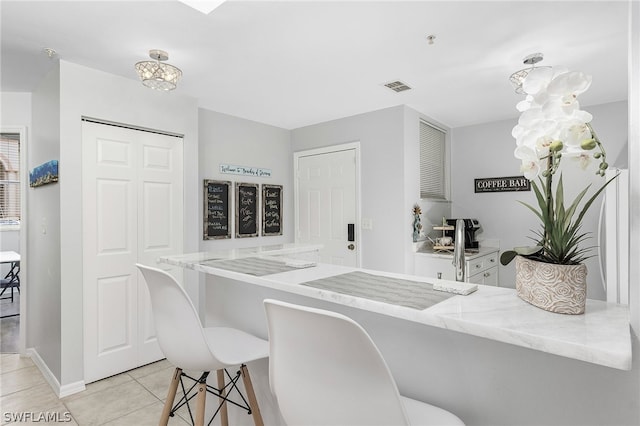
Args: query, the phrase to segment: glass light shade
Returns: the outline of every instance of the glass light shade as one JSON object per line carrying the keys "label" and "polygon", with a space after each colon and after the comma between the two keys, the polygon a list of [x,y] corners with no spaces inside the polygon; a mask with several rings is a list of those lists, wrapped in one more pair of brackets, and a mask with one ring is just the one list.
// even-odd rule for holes
{"label": "glass light shade", "polygon": [[524,94],[522,87],[523,82],[529,73],[533,68],[524,69],[514,72],[509,78],[509,79],[516,93],[520,94]]}
{"label": "glass light shade", "polygon": [[516,93],[521,94],[525,94],[522,86],[523,86],[524,81],[527,77],[534,69],[536,70],[543,69],[547,69],[551,70],[553,68],[545,66],[539,67],[532,67],[524,69],[517,71],[510,75],[509,79]]}
{"label": "glass light shade", "polygon": [[141,80],[144,85],[153,89],[168,91],[176,88],[178,80],[182,75],[181,70],[174,66],[166,63],[162,63],[158,61],[142,61],[135,64],[135,68]]}

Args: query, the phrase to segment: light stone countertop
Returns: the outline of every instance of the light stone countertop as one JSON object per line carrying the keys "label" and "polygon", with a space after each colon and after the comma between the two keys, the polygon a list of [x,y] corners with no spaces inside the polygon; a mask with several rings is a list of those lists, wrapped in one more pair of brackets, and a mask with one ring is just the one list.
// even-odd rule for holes
{"label": "light stone countertop", "polygon": [[[435,283],[437,279],[325,264],[260,277],[214,267],[202,262],[214,258],[234,258],[238,255],[221,253],[214,255],[207,253],[163,257],[158,261],[208,274],[336,303],[405,320],[459,332],[622,370],[630,370],[632,357],[628,307],[595,300],[587,300],[586,313],[582,315],[565,315],[546,312],[519,299],[513,289],[479,285],[477,291],[467,296],[455,295],[424,310],[419,310],[315,288],[299,284],[306,282],[359,270],[371,274],[420,282]],[[263,250],[259,252],[245,249],[238,257],[278,253],[278,250]],[[283,245],[284,254],[295,252],[295,245]]]}

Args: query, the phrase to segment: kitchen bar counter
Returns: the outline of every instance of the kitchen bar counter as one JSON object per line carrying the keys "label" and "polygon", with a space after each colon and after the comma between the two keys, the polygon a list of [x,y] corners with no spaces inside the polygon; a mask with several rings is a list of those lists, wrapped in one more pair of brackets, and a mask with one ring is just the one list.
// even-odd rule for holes
{"label": "kitchen bar counter", "polygon": [[[300,251],[311,253],[318,247],[286,245],[166,257],[160,259],[161,262],[245,283],[321,300],[417,323],[467,334],[622,370],[630,370],[632,357],[629,321],[629,311],[627,307],[588,299],[585,314],[576,316],[550,313],[539,309],[519,299],[513,289],[479,285],[477,291],[467,296],[455,295],[423,310],[397,305],[312,287],[301,284],[307,282],[357,271],[379,276],[416,282],[433,283],[438,280],[429,278],[367,270],[324,264],[319,264],[310,267]],[[215,266],[217,261],[256,257],[276,259],[283,262],[291,253],[295,258],[284,271],[263,275],[259,272],[248,274]]]}

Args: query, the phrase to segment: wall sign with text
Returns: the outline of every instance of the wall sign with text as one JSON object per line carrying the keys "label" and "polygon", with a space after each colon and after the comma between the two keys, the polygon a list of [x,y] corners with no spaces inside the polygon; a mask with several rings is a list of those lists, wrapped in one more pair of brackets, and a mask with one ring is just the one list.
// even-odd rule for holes
{"label": "wall sign with text", "polygon": [[474,179],[474,193],[497,192],[531,191],[531,189],[529,180],[523,176],[513,176],[509,177],[481,178]]}
{"label": "wall sign with text", "polygon": [[220,164],[220,173],[227,174],[231,174],[247,176],[260,177],[271,177],[272,173],[271,169],[253,167],[233,165],[227,164]]}
{"label": "wall sign with text", "polygon": [[235,200],[236,204],[235,219],[236,238],[249,237],[254,237],[258,236],[258,220],[259,208],[258,210],[259,195],[258,184],[236,182]]}
{"label": "wall sign with text", "polygon": [[262,184],[262,235],[265,236],[282,235],[282,192],[283,186],[279,185],[274,185]]}
{"label": "wall sign with text", "polygon": [[222,239],[231,238],[230,221],[230,190],[231,182],[227,181],[204,180],[204,213],[203,220],[204,230],[203,239]]}

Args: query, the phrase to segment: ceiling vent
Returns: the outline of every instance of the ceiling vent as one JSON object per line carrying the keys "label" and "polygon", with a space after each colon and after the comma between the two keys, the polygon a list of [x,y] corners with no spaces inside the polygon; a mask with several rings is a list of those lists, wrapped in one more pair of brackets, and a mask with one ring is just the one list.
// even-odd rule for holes
{"label": "ceiling vent", "polygon": [[412,89],[407,84],[400,81],[391,81],[393,82],[386,83],[383,85],[390,89],[396,92],[400,92]]}

